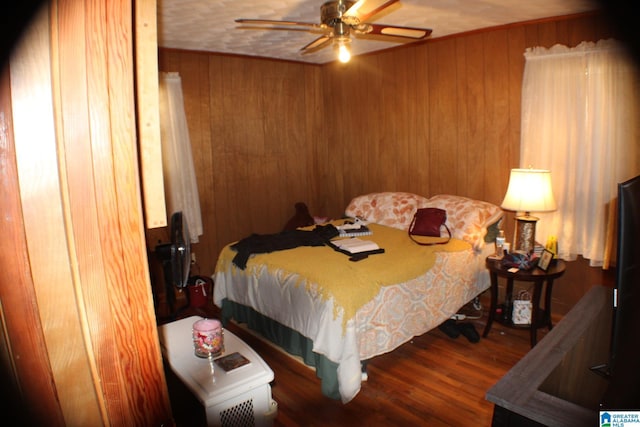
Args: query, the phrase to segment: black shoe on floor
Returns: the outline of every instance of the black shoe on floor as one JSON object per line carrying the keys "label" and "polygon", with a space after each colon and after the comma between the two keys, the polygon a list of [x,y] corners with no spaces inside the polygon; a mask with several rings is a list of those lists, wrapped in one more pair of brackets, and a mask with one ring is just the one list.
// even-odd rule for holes
{"label": "black shoe on floor", "polygon": [[459,328],[454,319],[448,319],[439,326],[439,329],[449,337],[452,338],[458,338],[461,332]]}
{"label": "black shoe on floor", "polygon": [[460,333],[466,337],[470,342],[475,343],[479,342],[480,341],[480,337],[473,324],[469,323],[463,323],[459,325],[457,325],[457,329],[458,327]]}

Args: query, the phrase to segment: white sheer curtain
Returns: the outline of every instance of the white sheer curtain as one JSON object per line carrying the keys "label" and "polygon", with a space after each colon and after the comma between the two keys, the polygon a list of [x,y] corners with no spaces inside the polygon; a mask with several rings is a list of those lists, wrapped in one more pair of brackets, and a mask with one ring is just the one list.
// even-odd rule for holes
{"label": "white sheer curtain", "polygon": [[182,211],[188,226],[191,242],[196,244],[203,230],[198,190],[185,111],[182,90],[181,79],[178,73],[160,73],[160,113],[162,150],[165,191],[167,199],[167,208],[169,216],[175,212]]}
{"label": "white sheer curtain", "polygon": [[537,225],[537,240],[544,244],[549,236],[557,236],[560,258],[571,260],[580,255],[590,260],[591,266],[602,265],[607,258],[606,248],[612,249],[610,230],[616,230],[607,222],[615,216],[615,212],[608,209],[616,204],[617,184],[640,173],[639,126],[640,120],[638,71],[621,46],[615,40],[602,40],[596,43],[584,42],[574,48],[558,45],[549,49],[538,47],[526,50],[522,95],[521,151],[520,167],[551,169],[553,188],[558,207],[556,212],[535,215],[541,218]]}

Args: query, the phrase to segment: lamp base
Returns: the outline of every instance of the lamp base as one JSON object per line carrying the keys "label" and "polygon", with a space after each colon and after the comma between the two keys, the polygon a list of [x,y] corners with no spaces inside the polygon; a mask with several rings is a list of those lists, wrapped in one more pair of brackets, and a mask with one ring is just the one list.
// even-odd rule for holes
{"label": "lamp base", "polygon": [[515,251],[521,253],[530,254],[534,251],[535,245],[535,235],[536,223],[539,218],[528,215],[516,217],[516,230],[514,240],[515,240],[514,245]]}

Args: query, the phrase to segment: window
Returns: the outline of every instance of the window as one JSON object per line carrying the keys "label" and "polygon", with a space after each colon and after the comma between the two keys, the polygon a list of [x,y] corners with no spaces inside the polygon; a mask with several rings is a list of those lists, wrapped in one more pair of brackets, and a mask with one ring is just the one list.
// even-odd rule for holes
{"label": "window", "polygon": [[520,166],[551,170],[554,193],[558,208],[555,212],[540,214],[537,229],[538,240],[544,244],[549,236],[557,236],[559,257],[570,260],[580,255],[590,260],[592,266],[607,264],[616,230],[609,221],[615,219],[615,201],[618,183],[640,174],[640,100],[638,72],[633,61],[627,58],[626,52],[615,40],[602,40],[596,43],[584,42],[574,48],[558,45],[548,49],[539,47],[527,49],[522,91],[521,149]]}

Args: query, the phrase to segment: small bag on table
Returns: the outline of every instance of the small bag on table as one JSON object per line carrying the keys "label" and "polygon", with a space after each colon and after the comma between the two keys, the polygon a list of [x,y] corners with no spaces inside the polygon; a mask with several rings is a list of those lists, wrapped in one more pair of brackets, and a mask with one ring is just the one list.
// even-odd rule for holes
{"label": "small bag on table", "polygon": [[513,301],[512,322],[516,325],[527,325],[531,324],[532,309],[532,305],[531,298],[528,291],[523,290],[519,292],[517,297]]}

